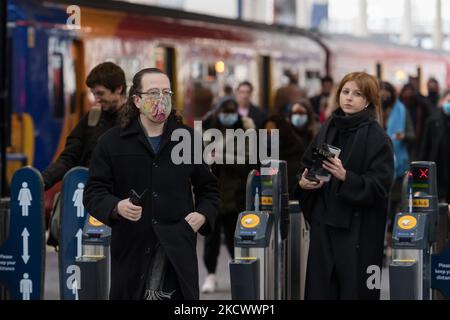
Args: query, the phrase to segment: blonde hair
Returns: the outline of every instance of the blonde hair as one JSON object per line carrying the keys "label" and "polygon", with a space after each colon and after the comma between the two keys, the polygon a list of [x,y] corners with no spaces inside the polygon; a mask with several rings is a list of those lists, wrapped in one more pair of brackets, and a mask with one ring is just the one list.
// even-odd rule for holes
{"label": "blonde hair", "polygon": [[339,84],[336,92],[335,101],[338,106],[340,106],[340,95],[344,85],[350,81],[354,81],[358,87],[369,104],[367,108],[371,113],[374,119],[382,126],[383,122],[380,94],[379,95],[380,90],[379,83],[376,77],[370,75],[365,72],[354,72],[348,74],[343,78]]}

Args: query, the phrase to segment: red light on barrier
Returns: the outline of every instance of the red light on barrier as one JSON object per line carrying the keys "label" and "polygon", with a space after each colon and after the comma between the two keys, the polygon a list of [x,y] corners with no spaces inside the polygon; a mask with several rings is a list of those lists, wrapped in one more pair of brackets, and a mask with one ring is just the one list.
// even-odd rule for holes
{"label": "red light on barrier", "polygon": [[428,173],[429,169],[419,169],[420,173],[420,174],[419,178],[423,179],[422,178],[428,179]]}

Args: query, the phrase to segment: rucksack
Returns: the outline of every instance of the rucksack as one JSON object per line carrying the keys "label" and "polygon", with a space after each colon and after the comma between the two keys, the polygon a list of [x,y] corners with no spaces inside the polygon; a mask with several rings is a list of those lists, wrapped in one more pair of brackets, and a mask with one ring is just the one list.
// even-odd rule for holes
{"label": "rucksack", "polygon": [[49,220],[49,224],[48,229],[49,229],[49,233],[47,241],[47,245],[52,246],[58,251],[60,235],[60,228],[61,206],[61,192],[59,192],[55,195],[54,199]]}

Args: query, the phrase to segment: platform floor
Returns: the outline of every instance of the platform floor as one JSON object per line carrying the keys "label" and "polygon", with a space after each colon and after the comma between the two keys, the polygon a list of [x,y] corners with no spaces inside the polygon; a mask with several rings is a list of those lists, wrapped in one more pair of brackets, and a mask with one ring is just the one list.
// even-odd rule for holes
{"label": "platform floor", "polygon": [[[230,258],[224,244],[221,248],[217,270],[218,288],[217,292],[210,294],[204,294],[200,293],[200,300],[231,300],[230,282],[228,265]],[[44,296],[44,300],[59,300],[58,269],[58,256],[52,247],[47,246],[46,255],[45,285]],[[202,260],[204,237],[198,235],[197,252],[199,259],[199,272],[200,288],[207,274],[207,273]],[[389,281],[387,268],[384,268],[382,272],[382,284],[381,299],[385,300],[389,299],[389,291],[388,287]]]}

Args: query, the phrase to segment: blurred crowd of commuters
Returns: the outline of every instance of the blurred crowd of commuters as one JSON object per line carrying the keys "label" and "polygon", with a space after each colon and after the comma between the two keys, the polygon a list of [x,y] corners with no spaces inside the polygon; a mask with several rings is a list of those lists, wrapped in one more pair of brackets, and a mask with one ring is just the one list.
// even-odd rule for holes
{"label": "blurred crowd of commuters", "polygon": [[[207,88],[199,86],[197,90],[197,98],[193,98],[194,110],[196,103],[209,106],[209,111],[202,107],[203,130],[214,128],[223,131],[227,129],[267,129],[268,136],[273,129],[279,129],[279,158],[287,162],[290,195],[298,183],[296,176],[305,150],[319,131],[321,126],[331,115],[336,108],[335,97],[336,86],[333,78],[329,76],[322,77],[320,93],[308,98],[306,91],[298,86],[298,78],[288,73],[289,83],[277,89],[274,98],[274,108],[268,112],[266,108],[254,105],[252,101],[253,85],[247,81],[238,84],[235,91],[228,85],[224,87],[222,96],[214,98]],[[427,96],[422,95],[419,89],[419,80],[411,76],[408,82],[399,89],[389,82],[379,81],[381,102],[383,113],[383,126],[392,141],[395,161],[395,178],[392,185],[388,221],[388,227],[386,239],[390,239],[394,214],[400,210],[402,182],[411,161],[433,161],[437,164],[439,201],[450,202],[450,144],[446,142],[445,136],[450,136],[450,89],[441,90],[438,81],[431,77],[427,82]],[[229,254],[233,258],[233,237],[238,214],[245,209],[245,188],[247,175],[254,166],[248,164],[214,165],[212,169],[218,178],[221,197],[219,215],[213,232],[206,238],[203,258],[208,274],[201,290],[205,293],[213,293],[217,287],[216,268],[223,234]]]}

